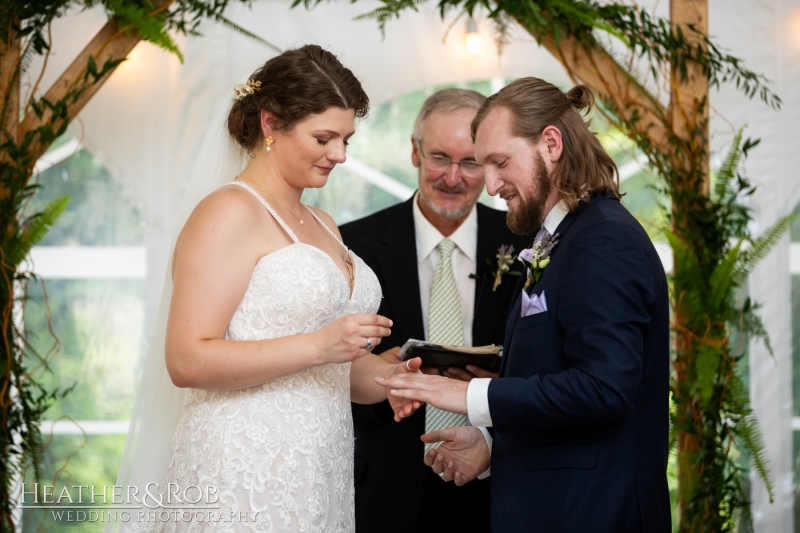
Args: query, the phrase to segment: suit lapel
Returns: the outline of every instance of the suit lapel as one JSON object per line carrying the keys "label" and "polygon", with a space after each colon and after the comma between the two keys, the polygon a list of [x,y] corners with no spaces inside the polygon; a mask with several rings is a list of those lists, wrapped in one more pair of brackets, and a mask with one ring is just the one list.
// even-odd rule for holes
{"label": "suit lapel", "polygon": [[[476,256],[476,265],[474,311],[472,331],[473,345],[488,344],[495,330],[505,311],[503,307],[504,301],[502,287],[496,292],[492,291],[493,280],[491,272],[496,266],[496,259],[498,244],[498,235],[503,235],[505,230],[485,209],[483,205],[477,204],[478,232]],[[493,267],[486,263],[487,258],[492,262]]]}
{"label": "suit lapel", "polygon": [[564,218],[559,224],[556,230],[554,235],[558,235],[559,241],[566,232],[575,220],[580,211],[576,214],[568,212]]}
{"label": "suit lapel", "polygon": [[416,241],[414,227],[412,198],[403,204],[381,237],[376,253],[376,261],[379,266],[383,283],[383,290],[395,314],[394,327],[402,342],[410,338],[424,339],[416,250]]}

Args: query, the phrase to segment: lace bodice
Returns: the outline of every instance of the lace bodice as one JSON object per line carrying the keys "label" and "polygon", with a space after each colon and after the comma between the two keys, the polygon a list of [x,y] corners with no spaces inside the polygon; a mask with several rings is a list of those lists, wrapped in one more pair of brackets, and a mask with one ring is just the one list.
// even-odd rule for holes
{"label": "lace bodice", "polygon": [[[237,515],[238,521],[189,523],[179,520],[160,524],[166,531],[183,531],[199,525],[203,531],[354,532],[353,485],[353,438],[350,406],[349,363],[312,367],[258,386],[240,390],[190,390],[173,442],[167,481],[182,487],[215,485],[219,496],[219,512]],[[263,198],[245,184],[233,182],[254,194],[291,236],[294,243],[261,258],[255,266],[246,291],[227,328],[226,338],[235,341],[259,340],[313,332],[347,314],[377,312],[382,291],[375,275],[362,260],[350,252],[354,267],[352,295],[349,282],[330,256],[314,246],[302,243]],[[242,519],[241,512],[257,513],[256,520]]]}

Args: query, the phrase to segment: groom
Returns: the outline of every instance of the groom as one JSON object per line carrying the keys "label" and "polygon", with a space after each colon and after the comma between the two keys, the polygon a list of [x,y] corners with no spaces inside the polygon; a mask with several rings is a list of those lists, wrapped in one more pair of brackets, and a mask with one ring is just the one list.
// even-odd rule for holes
{"label": "groom", "polygon": [[440,448],[428,452],[425,463],[459,486],[476,477],[491,476],[492,529],[496,533],[536,531],[671,532],[666,472],[668,449],[669,316],[667,286],[662,264],[646,232],[620,202],[616,167],[579,114],[590,109],[595,97],[586,86],[577,86],[567,93],[537,78],[521,78],[488,99],[472,123],[477,161],[483,165],[488,193],[501,195],[509,205],[507,224],[516,234],[540,230],[530,255],[528,280],[521,279],[509,316],[500,378],[464,382],[411,373],[381,382],[405,395],[447,410],[467,414],[473,427],[450,428],[422,436],[426,442],[444,441]]}

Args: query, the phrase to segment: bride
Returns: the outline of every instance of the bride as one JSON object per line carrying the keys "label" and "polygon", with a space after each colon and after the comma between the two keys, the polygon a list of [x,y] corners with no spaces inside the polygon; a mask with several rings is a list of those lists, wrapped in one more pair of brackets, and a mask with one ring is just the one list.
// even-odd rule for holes
{"label": "bride", "polygon": [[[418,370],[419,360],[395,365],[376,357],[364,357],[390,332],[391,320],[375,314],[382,294],[377,278],[365,263],[344,246],[333,219],[323,211],[300,203],[304,188],[324,186],[333,168],[344,161],[348,141],[354,132],[355,118],[367,114],[368,99],[356,77],[329,52],[311,44],[273,57],[233,91],[227,114],[227,133],[240,149],[219,138],[219,113],[199,154],[204,166],[192,175],[201,190],[221,179],[235,178],[206,195],[192,210],[175,244],[168,290],[171,294],[163,343],[156,328],[117,485],[138,487],[140,492],[127,503],[140,503],[144,512],[133,510],[127,528],[138,531],[354,531],[353,442],[350,402],[373,403],[387,399],[387,392],[375,382],[375,377]],[[389,396],[398,419],[410,414],[419,405]],[[237,168],[237,153],[247,153],[246,166]]]}

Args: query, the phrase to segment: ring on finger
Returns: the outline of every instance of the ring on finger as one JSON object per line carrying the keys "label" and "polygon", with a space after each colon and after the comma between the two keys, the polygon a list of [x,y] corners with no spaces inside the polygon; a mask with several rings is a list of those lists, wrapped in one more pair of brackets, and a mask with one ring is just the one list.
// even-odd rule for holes
{"label": "ring on finger", "polygon": [[411,372],[411,370],[409,364],[410,360],[406,360],[406,366],[408,371]]}
{"label": "ring on finger", "polygon": [[367,337],[367,342],[366,349],[370,350],[371,348],[372,350],[373,345],[370,337]]}

